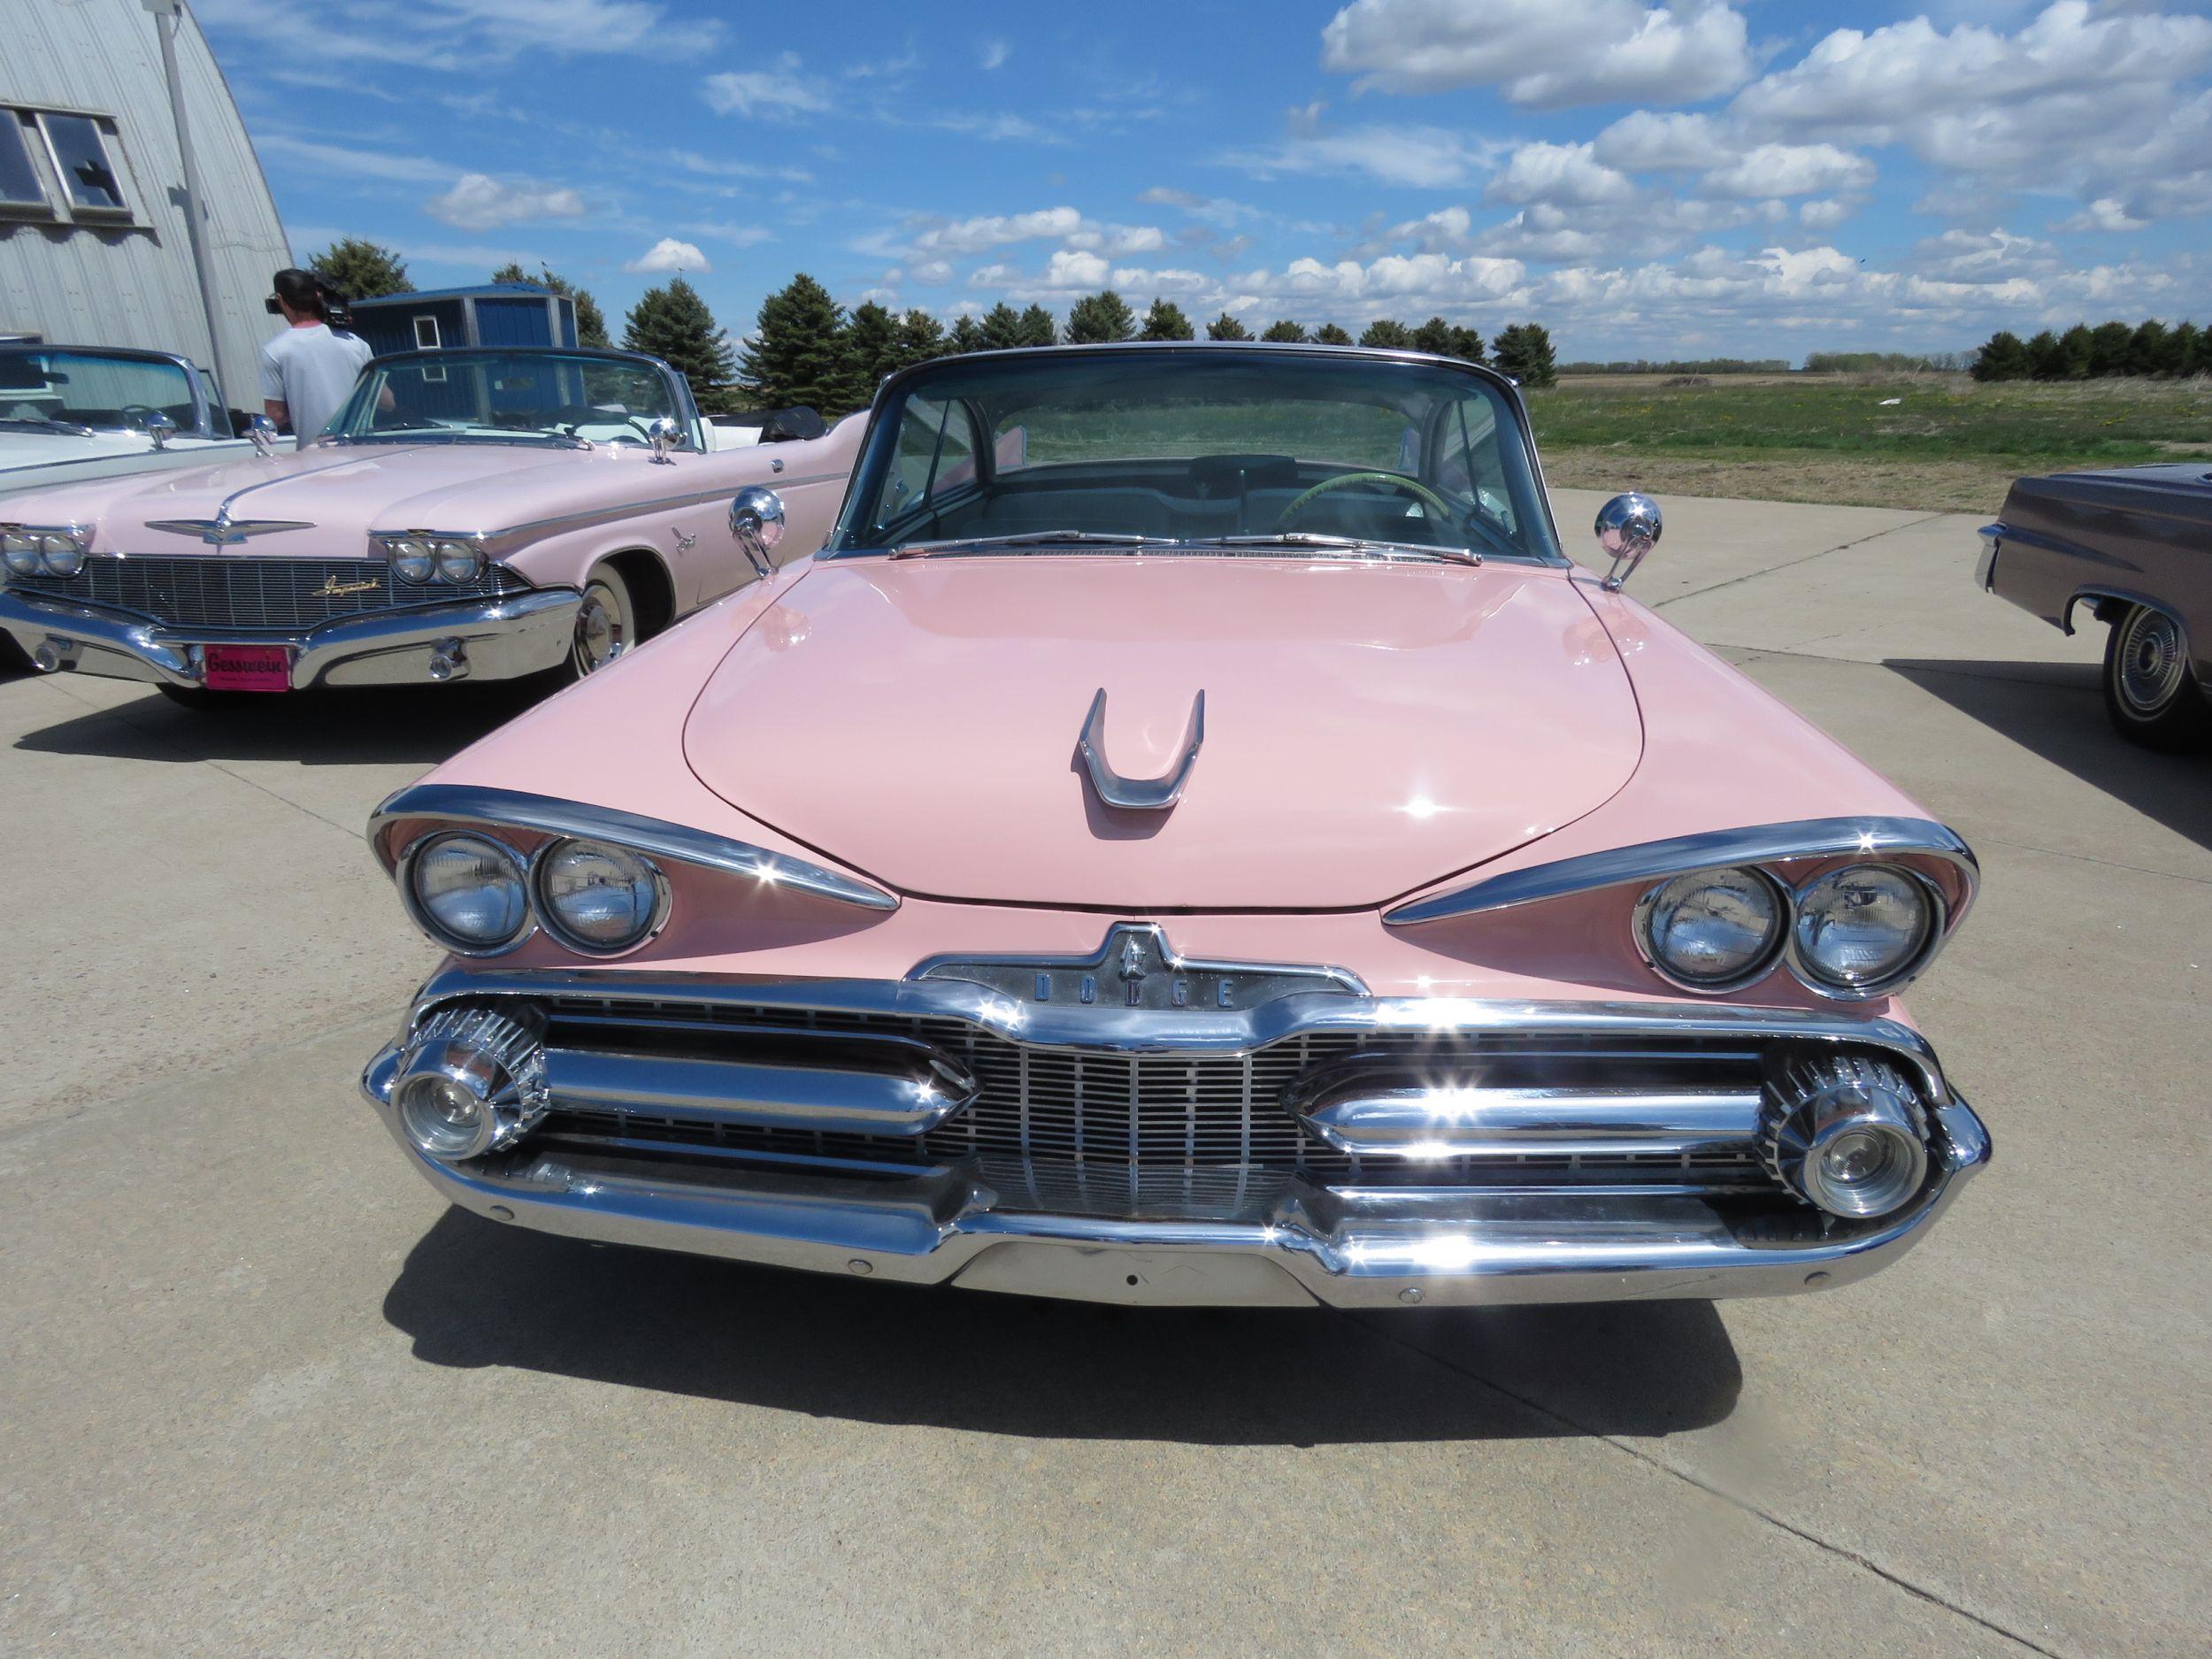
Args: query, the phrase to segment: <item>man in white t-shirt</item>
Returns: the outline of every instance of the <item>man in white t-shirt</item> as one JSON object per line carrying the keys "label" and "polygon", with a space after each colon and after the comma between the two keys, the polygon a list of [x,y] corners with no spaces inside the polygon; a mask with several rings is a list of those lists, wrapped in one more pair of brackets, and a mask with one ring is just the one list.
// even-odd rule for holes
{"label": "man in white t-shirt", "polygon": [[259,357],[265,415],[280,427],[288,425],[304,444],[321,434],[343,403],[373,353],[367,344],[351,334],[335,333],[331,327],[320,284],[311,273],[290,268],[278,273],[273,281],[275,303],[290,326],[263,347]]}

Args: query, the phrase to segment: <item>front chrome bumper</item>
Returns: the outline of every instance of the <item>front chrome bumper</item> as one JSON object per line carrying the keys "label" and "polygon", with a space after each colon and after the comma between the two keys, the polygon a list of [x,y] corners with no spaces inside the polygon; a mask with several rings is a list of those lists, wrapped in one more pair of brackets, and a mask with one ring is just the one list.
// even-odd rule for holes
{"label": "front chrome bumper", "polygon": [[[811,1168],[626,1166],[524,1143],[510,1154],[456,1164],[423,1156],[401,1131],[391,1100],[405,1035],[374,1056],[361,1079],[364,1093],[422,1177],[453,1204],[493,1219],[572,1238],[657,1248],[793,1268],[1079,1300],[1165,1305],[1459,1305],[1772,1295],[1841,1286],[1877,1271],[1913,1247],[1991,1155],[1989,1134],[1907,1027],[1867,1023],[1929,1088],[1939,1133],[1929,1183],[1908,1208],[1877,1222],[1832,1223],[1812,1210],[1752,1213],[1681,1189],[1518,1192],[1291,1179],[1195,1219],[1041,1210],[974,1158],[915,1171],[877,1170],[865,1178]],[[1655,1004],[1577,1011],[1566,1004],[1455,1004],[1448,1017],[1468,1031],[1562,1024],[1590,1031],[1655,1025]],[[1391,999],[1336,999],[1325,1011],[1294,1014],[1291,997],[1269,1006],[1267,1019],[1403,1021],[1418,1010]],[[897,994],[932,993],[936,1004],[982,1023],[995,1011],[975,987],[904,984]],[[469,977],[455,973],[433,982],[417,1012],[457,993]],[[1772,1010],[1779,1033],[1802,1038],[1827,1027]],[[1685,1010],[1684,1027],[1749,1023]],[[479,978],[482,990],[528,984],[518,975]]]}
{"label": "front chrome bumper", "polygon": [[0,588],[0,626],[46,672],[69,671],[182,687],[203,685],[202,649],[208,644],[276,645],[290,650],[292,687],[417,684],[463,678],[507,680],[559,666],[570,652],[581,595],[575,588],[556,588],[461,603],[347,616],[298,633],[174,628],[128,613]]}

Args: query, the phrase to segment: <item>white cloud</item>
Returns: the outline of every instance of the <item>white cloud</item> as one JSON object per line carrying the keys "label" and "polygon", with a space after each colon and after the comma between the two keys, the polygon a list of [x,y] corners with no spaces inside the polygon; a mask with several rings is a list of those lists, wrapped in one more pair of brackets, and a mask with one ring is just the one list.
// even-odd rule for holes
{"label": "white cloud", "polygon": [[1516,148],[1506,165],[1492,177],[1486,193],[1488,199],[1514,204],[1542,203],[1584,204],[1624,202],[1635,196],[1637,188],[1625,174],[1594,161],[1591,144],[1563,144],[1538,142]]}
{"label": "white cloud", "polygon": [[2110,197],[2101,197],[2089,203],[2083,211],[2054,225],[2052,229],[2061,232],[2128,232],[2145,228],[2147,221],[2131,215],[2119,200]]}
{"label": "white cloud", "polygon": [[1125,257],[1139,253],[1160,251],[1167,245],[1164,233],[1156,227],[1135,227],[1118,225],[1102,225],[1082,229],[1067,237],[1067,246],[1080,250],[1102,252],[1111,257]]}
{"label": "white cloud", "polygon": [[798,114],[823,112],[832,108],[828,92],[802,74],[801,60],[795,54],[786,52],[771,70],[716,73],[704,78],[702,95],[716,112],[748,118],[789,119]]}
{"label": "white cloud", "polygon": [[1060,206],[1017,214],[982,216],[954,221],[914,220],[910,247],[920,253],[960,256],[1030,240],[1070,238],[1083,230],[1085,220],[1074,207]]}
{"label": "white cloud", "polygon": [[1063,249],[1054,252],[1049,258],[1043,278],[1044,286],[1052,289],[1087,289],[1098,288],[1108,282],[1111,268],[1108,261],[1098,255],[1079,250]]}
{"label": "white cloud", "polygon": [[449,190],[424,204],[424,212],[444,223],[465,229],[486,229],[533,219],[581,217],[587,211],[581,196],[572,188],[503,182],[480,173],[464,173]]}
{"label": "white cloud", "polygon": [[1011,43],[1001,37],[984,40],[979,44],[978,59],[979,67],[986,72],[995,70],[1003,65],[1011,55],[1012,50]]}
{"label": "white cloud", "polygon": [[1854,210],[1849,204],[1832,199],[1807,200],[1800,204],[1798,211],[1799,220],[1809,228],[1819,230],[1832,229],[1845,221]]}
{"label": "white cloud", "polygon": [[456,171],[448,165],[377,147],[358,147],[323,142],[278,132],[257,132],[253,142],[257,150],[302,161],[323,172],[409,182],[448,183],[456,176]]}
{"label": "white cloud", "polygon": [[1480,85],[1499,86],[1513,103],[1544,107],[1624,100],[1648,103],[1694,103],[1725,94],[1748,81],[1755,71],[1743,18],[1730,4],[1686,0],[1678,6],[1649,6],[1634,0],[1359,0],[1339,12],[1323,31],[1323,68],[1357,75],[1356,88],[1419,93]]}
{"label": "white cloud", "polygon": [[[342,7],[271,6],[261,0],[196,0],[192,9],[203,27],[218,33],[231,29],[253,44],[252,58],[287,58],[326,68],[334,64],[380,64],[476,73],[535,51],[570,57],[646,52],[675,59],[706,51],[722,40],[722,26],[717,21],[678,22],[657,0],[350,0]],[[235,65],[242,56],[224,52],[224,61]]]}
{"label": "white cloud", "polygon": [[1259,209],[1229,198],[1202,196],[1192,192],[1157,185],[1141,191],[1136,200],[1148,205],[1172,206],[1193,217],[1226,228],[1244,219],[1260,217]]}
{"label": "white cloud", "polygon": [[1599,132],[1592,146],[1594,157],[1608,165],[1634,173],[1700,170],[1724,165],[1733,153],[1714,118],[1704,114],[1637,110]]}
{"label": "white cloud", "polygon": [[644,254],[625,265],[624,271],[640,274],[680,272],[705,273],[711,270],[710,264],[696,244],[664,236]]}
{"label": "white cloud", "polygon": [[1286,139],[1271,146],[1228,151],[1218,159],[1263,179],[1281,174],[1361,174],[1394,185],[1424,188],[1449,187],[1462,182],[1494,153],[1494,147],[1438,127],[1374,125],[1331,129],[1322,125],[1323,104],[1314,104],[1290,111]]}
{"label": "white cloud", "polygon": [[1828,143],[1801,145],[1770,143],[1755,147],[1731,164],[1706,174],[1701,186],[1708,194],[1740,197],[1794,196],[1864,189],[1875,177],[1874,165],[1864,157]]}

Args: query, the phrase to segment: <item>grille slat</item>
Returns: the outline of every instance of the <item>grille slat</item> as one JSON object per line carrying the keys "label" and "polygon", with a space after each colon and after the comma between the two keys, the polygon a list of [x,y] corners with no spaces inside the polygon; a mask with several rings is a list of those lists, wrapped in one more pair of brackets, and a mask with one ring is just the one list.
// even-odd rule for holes
{"label": "grille slat", "polygon": [[386,559],[165,554],[93,556],[76,578],[9,576],[8,585],[20,591],[128,611],[176,628],[293,633],[338,618],[384,611],[442,604],[529,591],[526,580],[494,563],[472,583],[418,586],[400,581]]}

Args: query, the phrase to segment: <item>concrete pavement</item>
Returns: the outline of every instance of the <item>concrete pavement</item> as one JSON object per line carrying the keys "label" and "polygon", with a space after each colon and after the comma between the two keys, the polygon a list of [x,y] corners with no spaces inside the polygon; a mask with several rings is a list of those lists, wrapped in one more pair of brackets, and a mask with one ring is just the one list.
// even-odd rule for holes
{"label": "concrete pavement", "polygon": [[[1863,1286],[1786,1302],[1349,1316],[1128,1312],[827,1280],[561,1243],[447,1213],[403,1167],[353,1093],[353,1075],[430,962],[358,838],[373,802],[519,705],[484,689],[303,702],[210,720],[115,681],[0,680],[0,838],[16,872],[0,1055],[0,1652],[13,1654],[2200,1654],[2212,1592],[2206,1078],[2212,946],[2212,762],[2146,756],[2108,733],[2095,697],[2096,636],[2069,641],[1970,588],[1972,518],[1686,499],[1635,590],[1882,768],[1978,846],[1985,898],[1914,1005],[1997,1138],[1998,1157],[1922,1250]],[[1561,518],[1578,536],[1599,497],[1559,491]]]}

